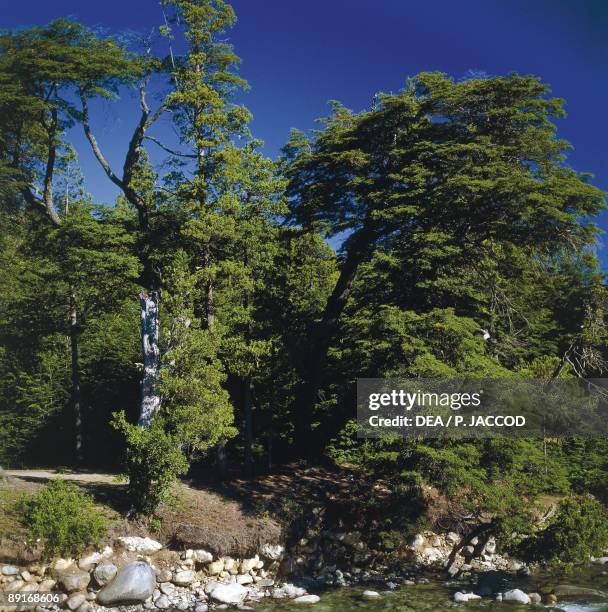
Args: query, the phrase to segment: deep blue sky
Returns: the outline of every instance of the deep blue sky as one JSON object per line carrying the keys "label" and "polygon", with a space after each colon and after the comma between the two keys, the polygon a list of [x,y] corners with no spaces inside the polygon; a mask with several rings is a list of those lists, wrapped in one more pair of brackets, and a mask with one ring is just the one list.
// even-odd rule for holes
{"label": "deep blue sky", "polygon": [[[568,119],[559,122],[560,134],[575,146],[569,162],[578,170],[594,173],[596,185],[608,190],[608,161],[603,148],[608,139],[606,112],[608,105],[608,0],[232,0],[240,21],[228,36],[243,60],[241,72],[253,88],[244,100],[254,114],[253,133],[266,142],[266,152],[274,157],[283,144],[291,127],[312,128],[315,118],[327,114],[327,101],[336,98],[355,110],[369,106],[373,92],[400,90],[407,77],[423,70],[442,70],[459,78],[471,69],[498,75],[512,70],[539,75],[552,86],[553,94],[567,100]],[[11,28],[47,22],[57,17],[70,16],[93,26],[102,26],[111,30],[148,30],[161,22],[162,16],[156,0],[0,0],[0,27]],[[126,97],[116,108],[104,106],[103,120],[98,122],[99,139],[116,166],[137,110],[135,98]],[[76,140],[89,191],[99,200],[112,201],[116,193],[95,164],[79,133]],[[602,215],[601,226],[608,230],[608,215]]]}

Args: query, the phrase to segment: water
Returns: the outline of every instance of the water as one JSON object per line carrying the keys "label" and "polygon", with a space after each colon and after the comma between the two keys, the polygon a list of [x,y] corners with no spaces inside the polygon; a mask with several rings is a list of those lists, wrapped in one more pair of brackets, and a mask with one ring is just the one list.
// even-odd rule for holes
{"label": "water", "polygon": [[[299,606],[287,601],[264,601],[257,605],[255,609],[269,612],[292,611],[298,609],[307,609],[316,612],[346,612],[350,611],[371,612],[383,612],[410,611],[423,612],[491,610],[516,612],[534,609],[528,606],[496,602],[492,596],[464,604],[453,603],[453,594],[457,591],[475,591],[474,587],[446,586],[444,582],[436,580],[429,583],[412,586],[405,586],[391,592],[377,585],[358,586],[326,591],[312,591],[321,596],[321,601],[313,606]],[[565,584],[608,592],[608,576],[602,574],[601,566],[592,566],[565,574],[549,573],[536,574],[530,577],[513,579],[513,588],[520,588],[526,592],[541,592],[552,587]],[[577,595],[560,597],[558,603],[547,609],[566,612],[608,612],[608,595],[604,601],[599,601],[595,598]],[[381,595],[381,600],[364,601],[361,596],[365,589],[378,591]]]}

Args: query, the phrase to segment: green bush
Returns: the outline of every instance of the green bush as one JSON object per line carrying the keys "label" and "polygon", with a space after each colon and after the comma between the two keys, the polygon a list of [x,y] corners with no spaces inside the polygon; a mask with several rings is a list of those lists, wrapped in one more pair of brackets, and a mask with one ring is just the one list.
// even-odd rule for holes
{"label": "green bush", "polygon": [[591,555],[601,555],[603,550],[608,546],[608,519],[605,509],[602,504],[593,498],[574,497],[563,500],[560,504],[558,510],[544,529],[533,537],[526,540],[526,556],[531,559],[545,561],[551,563],[574,563],[587,561]]}
{"label": "green bush", "polygon": [[124,461],[129,482],[129,493],[135,511],[150,517],[160,503],[166,500],[173,483],[188,470],[189,465],[184,455],[178,447],[177,440],[164,430],[162,420],[157,417],[151,427],[144,428],[128,423],[123,411],[114,415],[112,425],[124,435],[126,447]]}
{"label": "green bush", "polygon": [[28,529],[30,539],[42,542],[44,556],[48,558],[56,554],[77,554],[88,545],[97,543],[106,531],[106,519],[95,506],[91,497],[84,493],[75,485],[60,479],[54,479],[42,487],[36,495],[21,500],[18,508],[24,524]]}

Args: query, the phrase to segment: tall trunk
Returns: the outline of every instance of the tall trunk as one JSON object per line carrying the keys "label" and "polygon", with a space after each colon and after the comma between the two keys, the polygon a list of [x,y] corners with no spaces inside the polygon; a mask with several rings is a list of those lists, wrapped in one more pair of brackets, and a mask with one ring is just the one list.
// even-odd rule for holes
{"label": "tall trunk", "polygon": [[302,390],[299,394],[296,403],[295,425],[296,443],[297,448],[308,456],[317,449],[311,437],[311,431],[313,412],[318,399],[324,369],[331,340],[337,330],[341,315],[350,296],[360,263],[366,258],[375,235],[371,223],[367,223],[351,240],[340,274],[333,291],[328,299],[321,319],[312,331],[310,356],[308,362],[308,370],[306,374]]}
{"label": "tall trunk", "polygon": [[84,459],[84,441],[82,411],[81,400],[81,389],[79,359],[79,326],[76,305],[75,292],[73,286],[70,287],[69,310],[69,331],[71,351],[71,401],[73,412],[75,431],[75,459],[78,464],[82,464]]}
{"label": "tall trunk", "polygon": [[149,427],[161,405],[161,399],[157,384],[160,367],[159,328],[159,293],[156,289],[147,294],[143,292],[140,294],[141,326],[142,343],[144,366],[141,391],[141,402],[139,424],[144,427]]}
{"label": "tall trunk", "polygon": [[254,470],[252,447],[253,441],[253,425],[252,404],[251,383],[249,377],[243,378],[243,403],[244,425],[244,471],[247,476],[253,476]]}

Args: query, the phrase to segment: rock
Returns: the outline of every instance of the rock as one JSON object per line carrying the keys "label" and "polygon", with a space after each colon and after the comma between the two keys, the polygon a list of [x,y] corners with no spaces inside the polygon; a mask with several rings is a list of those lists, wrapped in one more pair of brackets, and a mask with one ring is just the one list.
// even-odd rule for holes
{"label": "rock", "polygon": [[67,559],[59,558],[53,563],[52,568],[58,572],[62,572],[67,570],[73,565],[74,561],[73,559]]}
{"label": "rock", "polygon": [[425,547],[421,553],[429,563],[434,563],[443,559],[444,555],[438,548],[432,547]]}
{"label": "rock", "polygon": [[274,584],[274,580],[269,578],[262,578],[257,582],[257,586],[263,588],[268,588],[273,586]]}
{"label": "rock", "polygon": [[208,605],[204,603],[197,603],[195,607],[195,612],[208,612]]}
{"label": "rock", "polygon": [[15,592],[20,590],[25,584],[22,580],[17,579],[9,583],[3,587],[4,590],[8,592]]}
{"label": "rock", "polygon": [[202,549],[198,549],[193,551],[193,555],[195,560],[199,563],[208,563],[212,561],[213,557],[212,553]]}
{"label": "rock", "polygon": [[243,585],[251,584],[253,582],[253,578],[251,575],[247,574],[242,574],[244,575],[238,575],[236,579],[237,583]]}
{"label": "rock", "polygon": [[490,538],[486,544],[484,550],[487,554],[494,554],[496,551],[496,542],[494,538]]}
{"label": "rock", "polygon": [[27,582],[28,580],[29,582],[32,578],[32,577],[29,571],[25,570],[20,573],[22,579]]}
{"label": "rock", "polygon": [[219,560],[223,561],[224,566],[224,570],[229,572],[236,571],[238,565],[237,560],[231,557],[227,556],[223,557]]}
{"label": "rock", "polygon": [[541,604],[542,602],[542,598],[540,594],[535,592],[533,593],[528,593],[528,596],[532,604]]}
{"label": "rock", "polygon": [[156,586],[156,579],[154,570],[147,564],[142,562],[134,562],[123,567],[112,581],[101,589],[97,595],[97,601],[102,605],[111,605],[121,603],[139,603],[144,601],[152,595]]}
{"label": "rock", "polygon": [[320,601],[320,597],[316,595],[304,595],[298,597],[293,600],[293,603],[298,604],[315,604],[319,602]]}
{"label": "rock", "polygon": [[161,583],[159,586],[160,592],[163,594],[170,596],[174,594],[176,589],[175,585],[169,582],[165,582],[167,583]]}
{"label": "rock", "polygon": [[362,598],[364,599],[371,600],[380,598],[380,594],[378,592],[370,590],[367,590],[362,593]]}
{"label": "rock", "polygon": [[474,546],[469,545],[464,547],[461,550],[461,554],[465,556],[466,557],[471,557],[474,553],[475,549]]}
{"label": "rock", "polygon": [[305,589],[294,585],[289,583],[283,584],[282,590],[285,594],[285,596],[292,599],[305,595],[306,593]]}
{"label": "rock", "polygon": [[75,594],[70,596],[66,602],[67,607],[71,610],[75,610],[81,606],[82,604],[86,602],[86,596],[83,594]]}
{"label": "rock", "polygon": [[173,583],[179,586],[188,586],[196,580],[196,575],[194,571],[190,570],[183,570],[175,573],[173,577]]}
{"label": "rock", "polygon": [[250,571],[254,569],[260,558],[256,555],[254,558],[246,559],[242,559],[240,566],[240,574],[246,574]]}
{"label": "rock", "polygon": [[39,590],[39,584],[34,582],[29,582],[31,583],[27,583],[18,591],[21,592],[38,592]]}
{"label": "rock", "polygon": [[608,600],[608,593],[606,592],[594,589],[565,584],[558,584],[553,590],[555,595],[560,598],[576,598],[581,597],[593,600],[601,600],[603,601]]}
{"label": "rock", "polygon": [[513,590],[506,591],[503,595],[503,601],[510,602],[520,603],[526,605],[530,603],[530,597],[520,589],[511,589]]}
{"label": "rock", "polygon": [[170,582],[172,579],[172,572],[166,569],[162,570],[160,570],[157,575],[158,582],[161,583],[166,582]]}
{"label": "rock", "polygon": [[511,559],[508,563],[507,569],[512,572],[515,572],[520,571],[524,564],[514,559]]}
{"label": "rock", "polygon": [[469,601],[481,599],[481,596],[471,593],[456,592],[453,597],[454,601],[457,603],[465,603]]}
{"label": "rock", "polygon": [[171,603],[169,599],[166,595],[161,595],[160,597],[156,599],[154,603],[156,607],[157,608],[162,609],[166,609],[170,607]]}
{"label": "rock", "polygon": [[216,583],[216,586],[211,590],[210,595],[212,599],[222,604],[226,604],[237,605],[243,602],[248,593],[248,589],[237,583],[224,584]]}
{"label": "rock", "polygon": [[558,599],[556,595],[552,593],[551,593],[546,596],[546,602],[548,605],[552,605],[556,603],[557,603]]}
{"label": "rock", "polygon": [[101,587],[105,586],[108,583],[117,575],[118,569],[114,564],[110,563],[103,563],[96,566],[93,575],[98,585]]}
{"label": "rock", "polygon": [[4,566],[3,566],[1,571],[2,575],[7,576],[15,576],[19,574],[20,572],[18,568],[14,566],[10,565],[6,565]]}
{"label": "rock", "polygon": [[285,550],[283,545],[277,544],[274,545],[270,544],[264,544],[260,549],[260,554],[265,557],[271,560],[278,560],[282,558]]}
{"label": "rock", "polygon": [[155,553],[162,548],[162,544],[148,537],[144,538],[136,536],[119,537],[118,540],[119,544],[129,551],[147,555]]}
{"label": "rock", "polygon": [[446,541],[450,544],[455,545],[459,543],[461,539],[460,535],[454,532],[449,532],[446,536]]}
{"label": "rock", "polygon": [[91,554],[81,558],[78,562],[78,567],[86,571],[90,570],[93,566],[99,563],[102,559],[102,554],[95,552]]}
{"label": "rock", "polygon": [[77,591],[84,591],[90,582],[90,575],[85,572],[72,572],[64,574],[59,578],[59,582],[65,592],[70,593]]}
{"label": "rock", "polygon": [[101,552],[102,557],[104,558],[108,558],[112,556],[113,555],[113,551],[112,547],[108,546],[105,546],[103,550]]}
{"label": "rock", "polygon": [[416,534],[413,539],[410,545],[414,548],[418,548],[422,547],[425,543],[425,539],[423,535],[419,534]]}
{"label": "rock", "polygon": [[56,585],[56,581],[52,579],[46,579],[41,581],[40,586],[40,591],[48,591],[52,590],[55,586]]}
{"label": "rock", "polygon": [[217,560],[208,564],[206,568],[209,574],[212,575],[217,575],[221,572],[222,572],[224,568],[224,564],[223,560]]}

